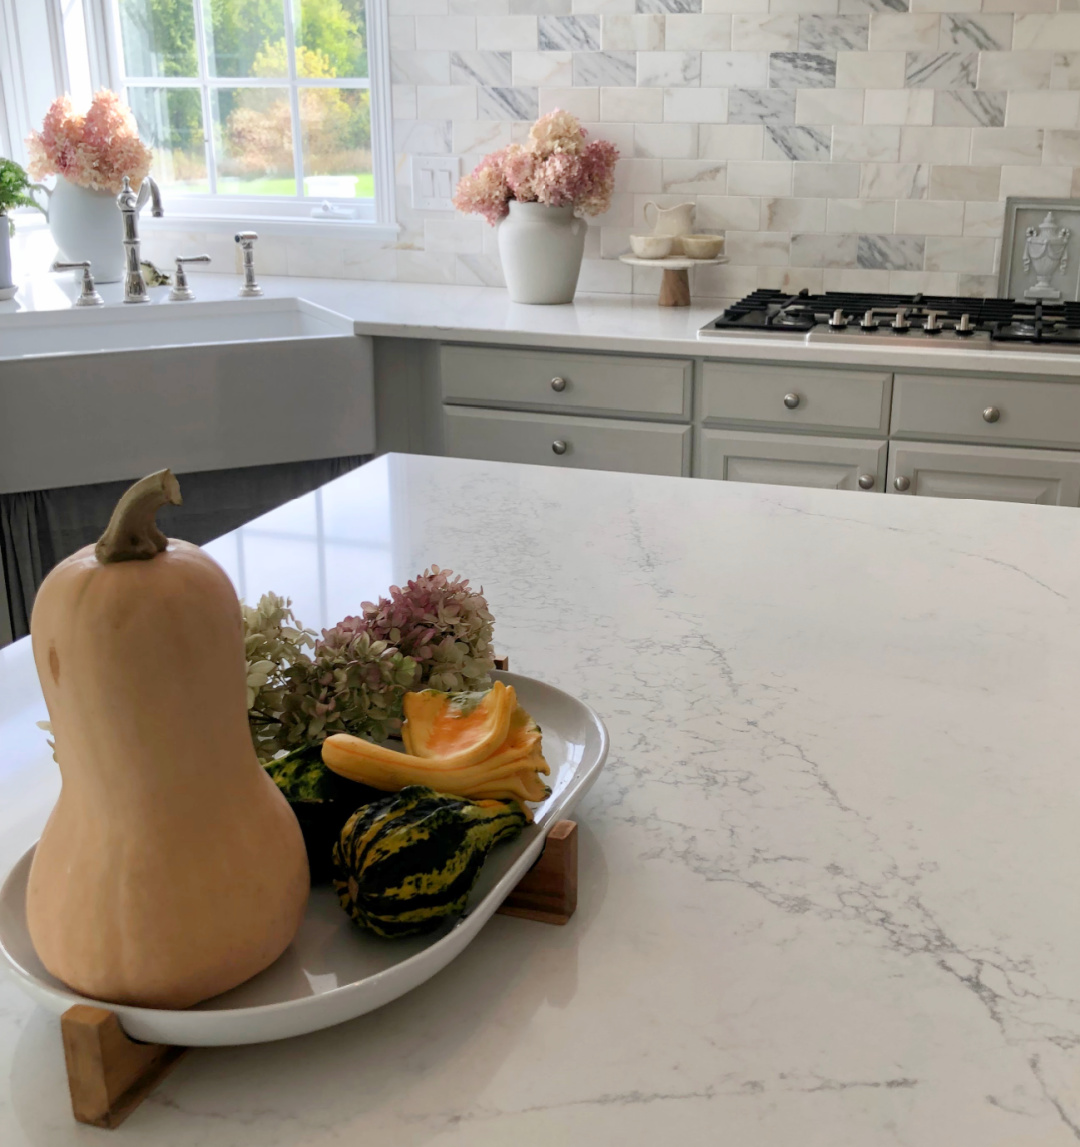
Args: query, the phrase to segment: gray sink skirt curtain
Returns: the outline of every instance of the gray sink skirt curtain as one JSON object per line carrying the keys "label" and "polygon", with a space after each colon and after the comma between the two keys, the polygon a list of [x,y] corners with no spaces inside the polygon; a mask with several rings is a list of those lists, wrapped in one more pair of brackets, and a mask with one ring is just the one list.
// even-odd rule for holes
{"label": "gray sink skirt curtain", "polygon": [[[59,561],[100,536],[120,495],[131,482],[114,482],[0,495],[0,552],[6,584],[11,627],[15,639],[27,635],[34,596],[45,575]],[[182,507],[164,507],[156,517],[164,533],[201,545],[363,464],[367,455],[179,475],[184,503]]]}

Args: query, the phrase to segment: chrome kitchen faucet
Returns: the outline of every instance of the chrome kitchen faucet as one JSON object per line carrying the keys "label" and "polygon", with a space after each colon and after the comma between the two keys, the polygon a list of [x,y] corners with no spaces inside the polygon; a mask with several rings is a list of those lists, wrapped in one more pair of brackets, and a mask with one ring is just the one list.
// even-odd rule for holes
{"label": "chrome kitchen faucet", "polygon": [[138,196],[131,190],[129,177],[124,176],[122,189],[117,198],[117,204],[123,218],[125,260],[124,303],[145,303],[149,301],[148,289],[142,276],[138,227],[138,213],[149,197],[152,202],[152,213],[156,218],[164,215],[159,187],[148,174],[142,182]]}

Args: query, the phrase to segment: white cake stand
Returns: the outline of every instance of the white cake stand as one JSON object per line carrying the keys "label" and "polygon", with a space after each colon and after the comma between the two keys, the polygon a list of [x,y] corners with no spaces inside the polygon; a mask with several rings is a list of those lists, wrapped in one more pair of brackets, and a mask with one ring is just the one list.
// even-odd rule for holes
{"label": "white cake stand", "polygon": [[688,271],[693,267],[726,263],[728,258],[722,255],[709,259],[698,259],[682,256],[671,256],[659,259],[646,259],[629,254],[620,256],[620,261],[632,266],[648,267],[661,269],[663,273],[657,305],[671,307],[682,307],[689,306],[691,302]]}

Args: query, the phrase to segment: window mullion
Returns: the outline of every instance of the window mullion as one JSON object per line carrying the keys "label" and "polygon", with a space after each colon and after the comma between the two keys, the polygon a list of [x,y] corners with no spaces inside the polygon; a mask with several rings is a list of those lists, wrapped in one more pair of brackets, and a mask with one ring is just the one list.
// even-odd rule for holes
{"label": "window mullion", "polygon": [[292,125],[292,136],[294,171],[297,199],[303,198],[304,191],[303,176],[303,153],[302,146],[299,96],[297,84],[296,43],[293,0],[284,0],[285,8],[285,31],[288,63],[290,110]]}
{"label": "window mullion", "polygon": [[194,8],[194,18],[200,88],[204,127],[204,146],[206,158],[209,188],[209,194],[217,195],[216,146],[214,125],[209,86],[206,81],[209,75],[208,55],[203,6],[203,0],[192,0]]}

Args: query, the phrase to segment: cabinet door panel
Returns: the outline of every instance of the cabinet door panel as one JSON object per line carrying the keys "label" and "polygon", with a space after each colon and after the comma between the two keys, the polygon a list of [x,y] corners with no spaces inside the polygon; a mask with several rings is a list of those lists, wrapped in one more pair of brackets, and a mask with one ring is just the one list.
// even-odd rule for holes
{"label": "cabinet door panel", "polygon": [[705,429],[700,435],[698,471],[700,477],[724,480],[862,491],[859,477],[873,478],[872,491],[881,489],[885,467],[887,443],[877,441],[716,430]]}
{"label": "cabinet door panel", "polygon": [[557,466],[679,476],[688,472],[690,426],[487,410],[449,405],[444,407],[446,453],[450,456]]}
{"label": "cabinet door panel", "polygon": [[950,444],[893,442],[890,447],[888,474],[888,491],[909,496],[928,496],[1075,506],[1080,505],[1080,454],[1068,452],[1002,448]]}

